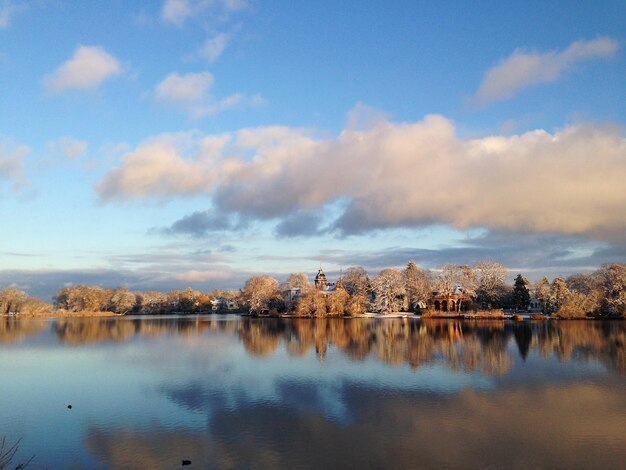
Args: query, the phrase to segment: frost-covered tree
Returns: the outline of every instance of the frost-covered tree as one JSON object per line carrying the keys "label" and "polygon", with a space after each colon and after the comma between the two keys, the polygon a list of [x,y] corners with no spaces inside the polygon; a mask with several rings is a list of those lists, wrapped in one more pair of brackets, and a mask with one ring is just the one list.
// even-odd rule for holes
{"label": "frost-covered tree", "polygon": [[109,302],[109,311],[120,314],[126,314],[132,310],[135,306],[137,301],[136,295],[125,288],[115,288],[112,293]]}
{"label": "frost-covered tree", "polygon": [[142,314],[154,314],[169,313],[170,311],[168,308],[167,296],[161,292],[153,291],[149,291],[147,292],[142,292],[137,294],[137,304],[138,312]]}
{"label": "frost-covered tree", "polygon": [[74,312],[91,312],[106,311],[109,303],[111,291],[97,286],[80,285],[76,285],[63,288],[58,291],[55,297],[55,305],[59,308]]}
{"label": "frost-covered tree", "polygon": [[564,304],[566,300],[570,293],[565,280],[561,277],[558,277],[553,280],[550,291],[550,297],[549,295],[551,310],[555,312],[558,311],[559,307]]}
{"label": "frost-covered tree", "polygon": [[9,314],[15,314],[20,313],[23,303],[28,299],[28,295],[23,291],[13,288],[8,288],[0,291],[0,315]]}
{"label": "frost-covered tree", "polygon": [[370,279],[366,270],[361,267],[352,267],[347,269],[341,280],[341,284],[348,293],[353,296],[360,296],[363,298],[367,298],[371,287]]}
{"label": "frost-covered tree", "polygon": [[420,302],[426,302],[429,298],[431,294],[431,285],[429,273],[419,268],[413,260],[408,262],[404,271],[405,285],[405,289],[408,306],[411,311],[415,311],[417,309]]}
{"label": "frost-covered tree", "polygon": [[372,281],[372,286],[375,296],[375,306],[379,311],[389,313],[397,310],[402,304],[402,299],[405,293],[404,278],[402,271],[389,268],[381,271]]}
{"label": "frost-covered tree", "polygon": [[543,306],[544,313],[549,312],[551,308],[550,305],[550,295],[551,287],[548,278],[544,276],[541,280],[536,283],[533,290],[535,298],[541,302]]}
{"label": "frost-covered tree", "polygon": [[326,305],[326,296],[316,289],[307,289],[299,300],[295,305],[294,312],[295,310],[296,315],[302,316],[321,317],[325,317],[327,312]]}
{"label": "frost-covered tree", "polygon": [[434,284],[435,290],[442,295],[453,295],[459,287],[463,296],[457,304],[457,308],[460,312],[464,301],[475,297],[477,292],[477,278],[476,271],[471,267],[467,265],[463,265],[447,264],[442,267],[439,275]]}
{"label": "frost-covered tree", "polygon": [[626,264],[612,263],[614,264],[604,265],[599,271],[603,293],[602,309],[605,314],[616,317],[626,317]]}
{"label": "frost-covered tree", "polygon": [[452,295],[454,292],[458,282],[458,266],[453,264],[448,264],[443,266],[442,266],[434,284],[435,289],[439,294],[444,295]]}
{"label": "frost-covered tree", "polygon": [[588,314],[592,313],[596,306],[593,296],[579,292],[570,292],[564,299],[556,312],[556,316],[560,318],[586,318]]}
{"label": "frost-covered tree", "polygon": [[286,281],[284,285],[284,289],[299,288],[303,290],[309,288],[309,280],[307,274],[302,272],[299,272],[290,274]]}
{"label": "frost-covered tree", "polygon": [[280,284],[277,280],[269,276],[256,276],[249,279],[246,283],[242,292],[242,297],[251,312],[257,314],[269,309],[271,300],[278,297]]}
{"label": "frost-covered tree", "polygon": [[477,294],[478,300],[489,308],[496,306],[500,303],[507,290],[506,288],[505,281],[509,271],[502,265],[495,261],[487,260],[477,262],[475,267],[477,276]]}

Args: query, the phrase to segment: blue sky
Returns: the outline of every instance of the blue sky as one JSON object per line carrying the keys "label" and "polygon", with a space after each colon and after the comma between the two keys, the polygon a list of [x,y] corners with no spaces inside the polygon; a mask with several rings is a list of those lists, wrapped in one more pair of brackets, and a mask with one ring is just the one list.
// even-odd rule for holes
{"label": "blue sky", "polygon": [[501,2],[281,2],[246,0],[191,0],[83,2],[52,0],[0,0],[0,214],[4,222],[0,243],[0,287],[14,285],[46,297],[65,284],[82,282],[145,289],[240,287],[247,277],[260,272],[283,276],[293,271],[314,272],[321,260],[331,274],[352,265],[364,265],[372,273],[413,259],[426,268],[490,258],[532,278],[590,270],[605,262],[626,260],[626,139],[626,59],[624,51],[625,2]]}

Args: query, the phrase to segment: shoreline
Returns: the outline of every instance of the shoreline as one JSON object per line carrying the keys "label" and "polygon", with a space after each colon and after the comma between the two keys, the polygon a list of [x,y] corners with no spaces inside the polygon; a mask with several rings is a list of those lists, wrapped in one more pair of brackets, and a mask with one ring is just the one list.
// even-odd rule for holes
{"label": "shoreline", "polygon": [[146,315],[142,314],[121,314],[110,312],[78,312],[74,313],[66,312],[57,313],[53,312],[37,314],[0,314],[0,318],[38,318],[42,319],[53,318],[100,318],[123,317],[163,317],[170,316],[183,317],[188,316],[237,315],[242,317],[257,318],[320,319],[347,319],[366,318],[373,319],[411,318],[422,320],[488,320],[515,321],[519,322],[528,321],[544,322],[549,320],[564,321],[578,320],[589,321],[626,320],[626,318],[617,318],[613,317],[603,318],[588,317],[584,318],[561,318],[540,314],[525,313],[521,314],[507,313],[492,313],[463,314],[455,313],[429,314],[425,315],[411,312],[402,312],[382,313],[368,312],[351,316],[345,315],[317,317],[313,316],[303,316],[292,314],[268,315],[257,315],[243,312],[227,312],[175,313]]}

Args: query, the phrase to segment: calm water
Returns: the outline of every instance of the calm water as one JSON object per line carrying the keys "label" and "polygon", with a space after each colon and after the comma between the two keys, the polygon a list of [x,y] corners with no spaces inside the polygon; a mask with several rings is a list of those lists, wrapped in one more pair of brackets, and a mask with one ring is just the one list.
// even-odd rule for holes
{"label": "calm water", "polygon": [[226,317],[110,318],[39,320],[0,318],[0,433],[12,442],[21,438],[18,459],[36,456],[29,468],[69,469],[78,468],[154,469],[181,468],[182,459],[192,460],[191,468],[620,468],[626,466],[626,322],[549,322],[540,323],[431,321],[412,319],[285,320]]}

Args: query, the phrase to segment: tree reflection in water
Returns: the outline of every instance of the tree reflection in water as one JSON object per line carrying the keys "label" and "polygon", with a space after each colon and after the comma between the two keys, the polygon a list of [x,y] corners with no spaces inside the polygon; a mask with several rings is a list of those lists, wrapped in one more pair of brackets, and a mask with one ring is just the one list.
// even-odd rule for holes
{"label": "tree reflection in water", "polygon": [[0,316],[0,344],[18,342],[28,337],[41,332],[50,324],[39,319],[21,318],[14,316]]}
{"label": "tree reflection in water", "polygon": [[504,375],[511,369],[513,362],[508,344],[514,339],[521,358],[525,360],[532,351],[538,351],[545,359],[553,354],[565,362],[574,357],[580,360],[597,360],[614,370],[625,372],[626,325],[622,322],[536,322],[436,320],[421,320],[405,318],[385,319],[247,319],[240,320],[237,331],[247,351],[254,355],[268,355],[277,350],[282,342],[290,355],[301,356],[314,349],[322,360],[330,344],[352,359],[363,360],[372,356],[389,365],[409,364],[413,369],[440,359],[454,370],[478,371],[486,375]]}
{"label": "tree reflection in water", "polygon": [[[393,365],[407,364],[414,368],[437,361],[443,361],[453,370],[476,371],[486,375],[504,375],[511,369],[513,362],[509,345],[513,340],[523,361],[534,351],[546,358],[554,356],[563,361],[574,359],[585,361],[597,360],[613,370],[626,372],[626,322],[574,321],[521,322],[478,320],[474,321],[400,318],[387,319],[355,318],[336,319],[262,318],[234,317],[195,317],[150,317],[57,319],[52,326],[54,333],[64,343],[74,345],[105,341],[123,342],[136,335],[149,336],[168,335],[203,335],[209,332],[237,335],[248,353],[255,356],[273,355],[282,344],[289,355],[302,356],[314,351],[322,361],[330,345],[352,359],[358,361],[373,357],[386,364]],[[9,342],[40,331],[46,324],[6,318],[0,324],[0,342]]]}
{"label": "tree reflection in water", "polygon": [[[572,321],[520,322],[364,318],[344,319],[263,318],[209,316],[130,317],[40,319],[0,318],[0,340],[13,366],[14,397],[2,416],[16,415],[17,430],[28,414],[18,415],[23,403],[41,403],[42,420],[26,440],[40,446],[38,455],[48,454],[49,468],[72,468],[61,451],[46,451],[53,438],[45,433],[49,419],[56,420],[52,433],[66,425],[68,439],[74,439],[72,451],[88,462],[97,462],[105,468],[176,468],[184,458],[192,461],[195,468],[412,468],[416,467],[597,468],[617,468],[626,458],[625,414],[626,322]],[[55,413],[59,396],[70,396],[77,390],[88,396],[70,412]],[[42,387],[31,388],[30,374],[42,381]],[[41,365],[40,357],[52,350],[66,353],[53,354]],[[90,408],[83,422],[78,411]],[[68,363],[77,367],[67,374]],[[83,345],[84,354],[73,353]]]}

